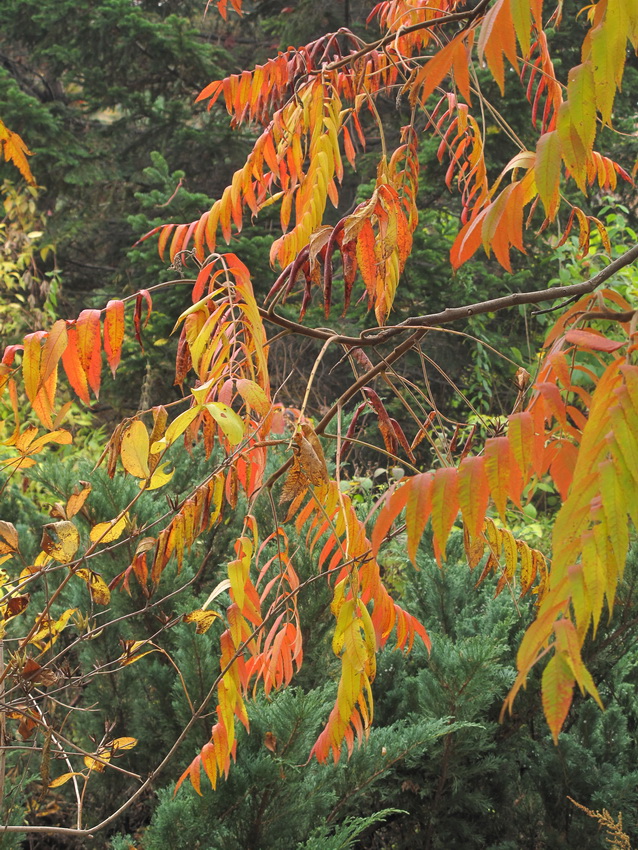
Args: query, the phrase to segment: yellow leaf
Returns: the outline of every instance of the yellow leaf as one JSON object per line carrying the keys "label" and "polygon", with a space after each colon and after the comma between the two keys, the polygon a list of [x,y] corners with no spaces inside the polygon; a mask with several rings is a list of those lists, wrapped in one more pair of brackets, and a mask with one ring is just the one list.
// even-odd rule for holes
{"label": "yellow leaf", "polygon": [[76,527],[70,521],[64,520],[56,523],[50,523],[44,526],[41,544],[42,549],[55,560],[63,564],[72,561],[79,547],[80,541],[80,536]]}
{"label": "yellow leaf", "polygon": [[134,420],[127,429],[123,435],[120,452],[123,466],[128,473],[139,478],[148,478],[150,474],[148,463],[149,450],[150,446],[148,433],[146,428],[140,420]]}
{"label": "yellow leaf", "polygon": [[557,653],[550,660],[543,671],[542,680],[542,699],[544,711],[555,745],[558,741],[558,737],[572,702],[573,694],[574,677],[570,667],[562,653]]}
{"label": "yellow leaf", "polygon": [[207,608],[210,603],[218,596],[223,592],[231,588],[231,583],[229,579],[224,579],[218,583],[202,606],[202,610]]}
{"label": "yellow leaf", "polygon": [[120,538],[126,527],[128,520],[127,514],[126,514],[116,521],[111,521],[99,523],[91,529],[89,536],[92,542],[107,543],[114,542]]}
{"label": "yellow leaf", "polygon": [[79,772],[68,772],[61,775],[49,783],[48,787],[53,788],[60,787],[68,781],[74,776],[83,776],[83,774]]}
{"label": "yellow leaf", "polygon": [[112,751],[119,750],[128,750],[133,748],[137,745],[138,741],[135,737],[119,737],[110,742],[108,746]]}
{"label": "yellow leaf", "polygon": [[85,756],[83,760],[85,765],[91,770],[98,772],[103,772],[106,765],[102,762],[109,762],[111,758],[111,753],[108,751],[97,753],[95,757],[89,756]]}
{"label": "yellow leaf", "polygon": [[137,661],[146,655],[159,650],[155,646],[143,652],[137,652],[141,648],[148,645],[148,641],[140,640],[141,641],[123,640],[121,643],[124,649],[124,653],[117,659],[123,666],[127,666]]}
{"label": "yellow leaf", "polygon": [[43,652],[52,646],[56,641],[59,635],[67,625],[71,616],[77,612],[77,608],[72,608],[65,611],[58,619],[54,621],[44,618],[39,624],[38,630],[31,638],[30,643],[34,644]]}
{"label": "yellow leaf", "polygon": [[[153,473],[148,483],[145,488],[148,491],[157,489],[163,486],[171,480],[174,474],[174,469],[169,472],[165,472],[166,468],[169,464],[166,462],[157,467]],[[140,481],[139,484],[140,488],[144,487],[145,482]]]}
{"label": "yellow leaf", "polygon": [[106,605],[110,602],[110,591],[104,579],[97,573],[88,569],[80,569],[74,573],[86,582],[90,592],[92,600],[95,604]]}
{"label": "yellow leaf", "polygon": [[263,389],[252,380],[245,379],[241,379],[236,382],[237,391],[248,406],[252,408],[258,413],[263,416],[267,415],[271,407],[271,403]]}
{"label": "yellow leaf", "polygon": [[179,436],[183,433],[199,414],[201,411],[201,406],[196,406],[190,408],[182,413],[171,422],[167,429],[163,439],[154,443],[152,448],[154,454],[166,446],[172,445]]}
{"label": "yellow leaf", "polygon": [[561,145],[558,134],[556,130],[541,136],[537,144],[536,151],[535,178],[538,191],[548,219],[553,220],[560,204]]}
{"label": "yellow leaf", "polygon": [[244,424],[241,418],[228,406],[220,402],[212,402],[205,405],[206,409],[217,423],[232,446],[239,444],[244,436]]}
{"label": "yellow leaf", "polygon": [[183,621],[187,623],[196,623],[196,634],[202,634],[206,633],[216,619],[220,619],[222,617],[219,613],[212,611],[206,611],[199,609],[184,615]]}

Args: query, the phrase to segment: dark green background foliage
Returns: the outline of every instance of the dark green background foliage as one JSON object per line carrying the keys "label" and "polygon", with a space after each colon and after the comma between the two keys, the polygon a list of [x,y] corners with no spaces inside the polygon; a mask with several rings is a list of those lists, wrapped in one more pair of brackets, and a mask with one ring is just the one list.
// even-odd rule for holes
{"label": "dark green background foliage", "polygon": [[[552,745],[542,713],[536,678],[517,699],[513,716],[498,721],[502,703],[515,674],[515,649],[532,615],[533,600],[514,601],[507,591],[494,598],[495,578],[475,587],[477,575],[468,570],[458,534],[450,543],[448,560],[441,569],[431,558],[428,540],[419,555],[419,571],[406,562],[401,537],[381,553],[385,579],[405,606],[425,623],[433,642],[431,655],[418,643],[408,657],[388,648],[381,653],[374,687],[375,723],[368,742],[336,765],[308,762],[308,754],[333,704],[340,665],[330,651],[330,589],[318,581],[300,599],[306,653],[304,667],[290,689],[250,703],[251,735],[240,727],[237,763],[214,793],[204,778],[200,798],[187,783],[174,797],[174,779],[208,737],[213,717],[198,722],[152,793],[129,809],[111,834],[97,834],[92,846],[123,850],[132,846],[145,850],[275,850],[344,848],[347,835],[354,834],[352,847],[439,850],[452,847],[520,850],[605,847],[593,823],[566,800],[568,795],[589,807],[622,810],[630,834],[638,816],[635,688],[638,666],[633,648],[638,627],[638,607],[635,595],[638,558],[631,556],[612,625],[602,624],[586,660],[600,689],[606,712],[577,695],[557,748]],[[179,576],[169,567],[151,607],[133,577],[129,593],[119,587],[113,594],[107,618],[123,617],[119,624],[73,651],[64,662],[66,674],[88,673],[67,690],[62,701],[76,699],[87,711],[72,713],[67,733],[91,750],[108,726],[111,736],[136,736],[138,746],[116,763],[142,774],[152,769],[191,715],[184,691],[165,654],[151,653],[114,676],[95,672],[122,655],[121,639],[134,640],[152,636],[180,668],[191,700],[198,705],[218,673],[218,627],[201,636],[183,622],[164,630],[164,623],[201,605],[225,571],[240,526],[231,513],[220,527],[194,548]],[[92,480],[90,523],[109,518],[131,498],[136,482],[123,489],[84,462],[48,461],[35,477],[42,497],[66,498],[79,478]],[[109,814],[137,785],[125,776],[110,771],[92,776],[84,805],[93,822]],[[181,453],[176,463],[175,492],[182,493],[211,469],[211,462]],[[91,606],[84,581],[71,582],[56,612],[77,606],[99,622],[105,611]],[[124,545],[92,565],[109,581],[128,565],[132,554]],[[56,791],[57,811],[35,817],[37,824],[58,823],[73,802],[69,783]],[[16,492],[7,502],[8,517],[38,528],[38,516],[24,514]],[[315,567],[299,546],[296,562],[301,579],[312,575]],[[136,506],[134,518],[140,523],[148,518],[154,493],[148,493]],[[38,764],[31,764],[30,800],[38,810]],[[257,515],[262,537],[269,532],[272,519],[266,509]],[[52,837],[37,847],[86,846]],[[73,641],[78,629],[71,625],[59,640],[57,650]],[[54,757],[52,776],[68,769]],[[6,796],[9,807],[20,799],[17,788]],[[388,808],[383,821],[365,820]],[[35,553],[38,541],[32,531],[31,545]],[[7,847],[22,846],[16,838]],[[274,753],[264,743],[274,741]]]}

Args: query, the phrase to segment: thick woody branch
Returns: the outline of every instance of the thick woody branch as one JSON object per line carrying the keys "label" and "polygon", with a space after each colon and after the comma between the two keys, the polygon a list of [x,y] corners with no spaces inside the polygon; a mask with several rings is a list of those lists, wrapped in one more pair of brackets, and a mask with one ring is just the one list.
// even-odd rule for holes
{"label": "thick woody branch", "polygon": [[328,328],[310,328],[266,310],[260,310],[263,319],[285,329],[289,332],[323,340],[331,339],[334,343],[348,346],[359,347],[382,345],[400,333],[417,328],[436,327],[461,320],[466,320],[478,315],[528,304],[539,304],[566,298],[568,304],[581,296],[592,292],[620,270],[638,259],[638,244],[623,254],[594,276],[583,282],[539,291],[517,292],[492,299],[458,307],[450,307],[438,312],[409,318],[398,324],[387,328],[366,330],[358,337],[336,334]]}

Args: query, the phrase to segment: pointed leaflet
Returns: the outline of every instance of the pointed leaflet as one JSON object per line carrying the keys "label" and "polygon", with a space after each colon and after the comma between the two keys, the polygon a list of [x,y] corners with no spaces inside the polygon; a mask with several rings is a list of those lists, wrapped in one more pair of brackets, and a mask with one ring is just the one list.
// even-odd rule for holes
{"label": "pointed leaflet", "polygon": [[[141,336],[141,330],[147,326],[152,309],[152,300],[148,290],[140,290],[137,295],[136,300],[134,314],[134,320],[135,336],[143,351],[144,349]],[[146,302],[146,316],[142,324],[142,307]]]}
{"label": "pointed leaflet", "polygon": [[420,70],[414,80],[410,85],[410,100],[413,105],[419,100],[424,103],[446,76],[454,69],[455,81],[465,99],[470,103],[470,95],[467,48],[464,41],[468,36],[468,31],[460,33],[434,55]]}
{"label": "pointed leaflet", "polygon": [[587,172],[588,152],[584,146],[575,123],[571,105],[568,101],[560,106],[557,119],[557,129],[561,144],[561,154],[567,168],[581,191],[585,194],[587,190]]}
{"label": "pointed leaflet", "polygon": [[124,302],[120,300],[110,300],[107,305],[105,313],[103,334],[104,332],[104,348],[108,364],[114,377],[121,358],[121,352],[124,335]]}
{"label": "pointed leaflet", "polygon": [[77,341],[76,341],[78,357],[83,370],[86,375],[88,383],[97,398],[99,394],[101,373],[101,315],[99,310],[82,310],[76,322]]}
{"label": "pointed leaflet", "polygon": [[409,559],[416,565],[416,551],[432,508],[432,473],[422,473],[411,478],[406,485],[408,493],[406,513],[407,550]]}
{"label": "pointed leaflet", "polygon": [[89,386],[86,373],[83,368],[79,358],[77,342],[77,332],[76,327],[72,326],[67,328],[68,343],[62,355],[62,360],[67,377],[71,386],[80,399],[86,404],[90,404]]}
{"label": "pointed leaflet", "polygon": [[482,23],[477,48],[479,59],[485,58],[489,68],[500,89],[502,95],[504,95],[504,71],[503,53],[507,56],[514,68],[518,70],[515,33],[510,8],[510,0],[498,0],[485,16]]}
{"label": "pointed leaflet", "polygon": [[510,486],[510,453],[509,440],[505,437],[487,439],[485,447],[485,468],[493,501],[502,519],[504,520]]}
{"label": "pointed leaflet", "polygon": [[387,492],[384,503],[378,515],[371,537],[372,552],[374,557],[377,556],[381,543],[383,542],[394,522],[406,505],[409,493],[407,482]]}
{"label": "pointed leaflet", "polygon": [[120,452],[122,463],[126,471],[137,478],[148,478],[150,474],[148,463],[149,449],[149,436],[145,425],[139,420],[134,420],[126,430],[122,438]]}
{"label": "pointed leaflet", "polygon": [[32,185],[35,185],[35,180],[31,171],[26,157],[32,155],[32,153],[18,134],[11,131],[0,119],[0,151],[7,162],[12,162],[18,169],[26,181]]}
{"label": "pointed leaflet", "polygon": [[596,135],[596,109],[594,91],[594,80],[590,62],[571,68],[568,77],[567,95],[574,127],[587,154],[591,153]]}
{"label": "pointed leaflet", "polygon": [[433,543],[435,555],[439,564],[444,557],[446,542],[459,510],[457,482],[458,469],[449,467],[439,469],[435,471],[432,487],[432,527],[434,536]]}
{"label": "pointed leaflet", "polygon": [[266,416],[269,412],[271,407],[271,403],[262,387],[257,384],[253,381],[248,379],[240,379],[236,381],[237,391],[249,407],[253,409],[262,416]]}
{"label": "pointed leaflet", "polygon": [[224,434],[231,446],[236,446],[241,442],[244,436],[244,424],[241,418],[227,405],[220,402],[212,402],[204,405],[205,408],[215,420]]}
{"label": "pointed leaflet", "polygon": [[23,379],[26,395],[32,404],[37,394],[40,381],[42,349],[42,341],[46,336],[45,332],[39,331],[25,336],[22,364]]}
{"label": "pointed leaflet", "polygon": [[553,220],[558,210],[560,202],[561,147],[558,131],[554,130],[541,136],[537,144],[536,150],[535,173],[536,185],[548,219]]}
{"label": "pointed leaflet", "polygon": [[[56,323],[52,331],[53,335],[49,344],[46,332],[41,331],[27,335],[24,340],[23,359],[22,365],[25,389],[28,398],[35,413],[47,428],[54,429],[54,424],[52,418],[54,397],[57,383],[57,361],[63,348],[58,342],[61,328],[60,323]],[[45,345],[41,346],[44,339]]]}
{"label": "pointed leaflet", "polygon": [[41,355],[39,388],[46,383],[49,378],[57,369],[59,361],[67,345],[67,335],[66,322],[63,320],[56,321],[47,335],[43,350]]}
{"label": "pointed leaflet", "polygon": [[601,334],[589,329],[574,329],[569,331],[565,335],[566,341],[570,343],[586,349],[597,351],[613,352],[618,350],[624,346],[626,342],[609,339]]}
{"label": "pointed leaflet", "polygon": [[458,497],[463,519],[471,538],[475,540],[480,536],[483,528],[489,497],[489,486],[485,471],[485,459],[481,457],[467,457],[461,463],[458,470]]}
{"label": "pointed leaflet", "polygon": [[556,653],[551,658],[543,671],[542,680],[542,699],[544,712],[555,744],[558,744],[558,735],[567,716],[573,697],[573,687],[575,680],[571,669],[563,653]]}
{"label": "pointed leaflet", "polygon": [[517,464],[523,479],[524,486],[529,478],[534,448],[534,422],[531,414],[526,411],[522,413],[513,414],[508,417],[508,435],[511,452]]}
{"label": "pointed leaflet", "polygon": [[369,218],[365,218],[356,240],[356,256],[360,271],[369,296],[369,303],[373,303],[376,293],[376,275],[377,275],[374,232]]}

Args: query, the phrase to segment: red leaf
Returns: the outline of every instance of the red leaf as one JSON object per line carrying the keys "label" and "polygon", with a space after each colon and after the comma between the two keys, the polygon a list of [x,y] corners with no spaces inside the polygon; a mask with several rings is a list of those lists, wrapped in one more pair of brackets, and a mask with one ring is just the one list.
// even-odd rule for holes
{"label": "red leaf", "polygon": [[569,330],[565,336],[566,341],[577,346],[591,350],[609,352],[614,352],[626,345],[626,342],[612,340],[595,331],[582,329]]}
{"label": "red leaf", "polygon": [[377,271],[376,267],[375,240],[374,232],[370,220],[366,218],[362,225],[357,237],[356,246],[356,256],[360,271],[368,293],[369,299],[369,305],[373,303],[376,296],[376,277]]}
{"label": "red leaf", "polygon": [[[137,295],[134,316],[134,320],[135,336],[144,352],[144,348],[141,337],[141,329],[147,326],[150,316],[152,308],[152,300],[148,290],[140,290]],[[142,306],[145,300],[147,308],[147,310],[145,319],[143,325],[141,320],[142,310]]]}

